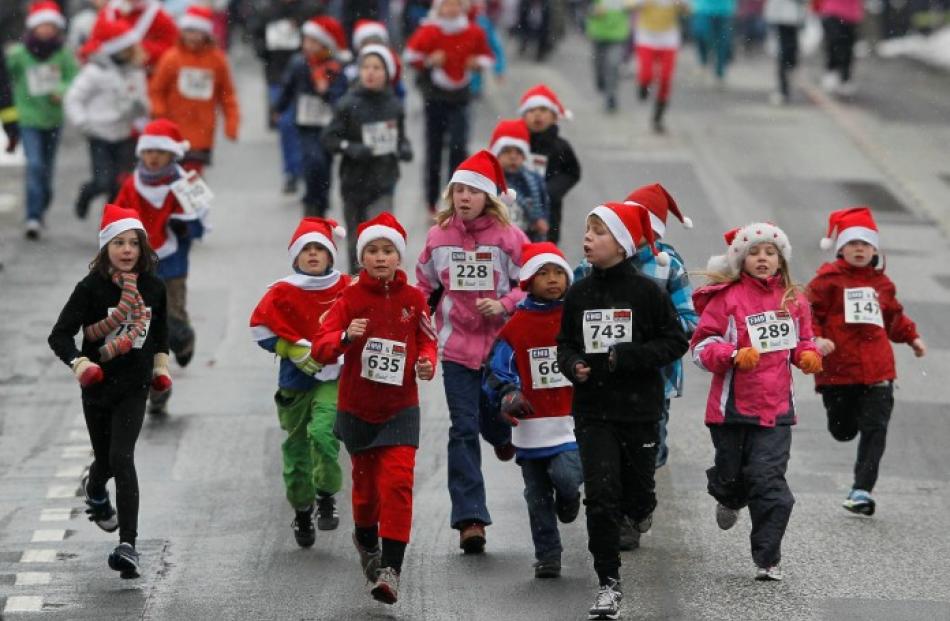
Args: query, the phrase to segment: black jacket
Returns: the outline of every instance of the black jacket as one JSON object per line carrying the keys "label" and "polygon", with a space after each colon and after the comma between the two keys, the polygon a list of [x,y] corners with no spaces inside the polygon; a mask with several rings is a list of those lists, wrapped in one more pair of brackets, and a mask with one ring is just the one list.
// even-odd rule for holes
{"label": "black jacket", "polygon": [[555,124],[543,132],[531,133],[530,140],[531,152],[547,156],[547,164],[545,177],[548,193],[554,205],[560,205],[565,195],[580,180],[581,174],[580,165],[569,142],[559,136],[559,127]]}
{"label": "black jacket", "polygon": [[[668,295],[650,280],[638,273],[630,260],[605,270],[594,268],[591,275],[576,282],[566,294],[561,330],[557,338],[558,350],[558,363],[562,373],[574,384],[573,411],[575,417],[617,421],[652,422],[659,419],[665,397],[664,382],[660,369],[686,354],[688,342]],[[631,313],[631,342],[614,344],[611,353],[586,354],[582,329],[584,313],[593,309],[629,309]],[[574,373],[574,366],[581,361],[592,369],[587,381],[579,383]],[[609,364],[608,358],[615,355],[615,364]]]}
{"label": "black jacket", "polygon": [[[117,306],[122,290],[114,283],[97,272],[92,272],[77,284],[48,337],[48,343],[56,355],[67,365],[76,357],[84,356],[93,362],[99,363],[99,348],[105,341],[90,342],[83,336],[81,352],[75,346],[75,336],[83,327],[91,325],[107,317],[108,309]],[[140,274],[138,281],[138,289],[147,307],[151,309],[151,321],[143,346],[101,364],[106,384],[122,384],[130,388],[147,385],[151,380],[154,353],[168,353],[166,302],[165,284],[156,276],[149,274]]]}
{"label": "black jacket", "polygon": [[[408,161],[412,159],[411,147],[405,134],[403,105],[389,87],[382,91],[371,91],[357,84],[338,102],[333,120],[322,133],[321,139],[328,152],[343,154],[340,167],[341,191],[345,203],[368,204],[384,193],[392,190],[399,177],[399,160]],[[373,156],[369,147],[363,144],[363,127],[365,123],[390,122],[395,123],[397,132],[397,151],[393,154]],[[350,144],[345,150],[342,146],[343,140]]]}
{"label": "black jacket", "polygon": [[[291,60],[282,79],[280,93],[273,107],[276,112],[282,113],[289,107],[296,102],[301,95],[314,95],[333,105],[346,93],[349,86],[348,82],[342,71],[342,66],[337,63],[339,71],[335,72],[326,93],[317,93],[311,68],[303,53],[296,53]],[[308,127],[305,129],[317,129]]]}
{"label": "black jacket", "polygon": [[279,84],[292,57],[300,49],[294,50],[267,50],[266,35],[268,24],[286,19],[293,21],[300,28],[308,20],[325,12],[321,2],[314,0],[295,0],[291,2],[284,0],[268,0],[250,19],[250,28],[255,51],[264,64],[266,84],[273,85]]}

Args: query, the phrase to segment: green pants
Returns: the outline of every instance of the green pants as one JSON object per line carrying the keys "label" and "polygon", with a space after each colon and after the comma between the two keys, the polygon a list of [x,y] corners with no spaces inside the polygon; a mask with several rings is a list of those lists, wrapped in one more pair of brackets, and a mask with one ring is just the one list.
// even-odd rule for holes
{"label": "green pants", "polygon": [[283,475],[288,501],[296,510],[311,506],[318,493],[334,494],[340,490],[342,485],[342,470],[338,463],[339,443],[333,432],[337,407],[337,381],[319,383],[309,391],[304,392],[281,389],[274,395],[281,427],[288,435],[282,445]]}

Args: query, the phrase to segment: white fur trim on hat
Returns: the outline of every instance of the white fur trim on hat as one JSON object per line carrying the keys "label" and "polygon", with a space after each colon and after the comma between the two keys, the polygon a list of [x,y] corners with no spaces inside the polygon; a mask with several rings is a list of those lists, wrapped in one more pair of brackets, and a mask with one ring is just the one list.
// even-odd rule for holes
{"label": "white fur trim on hat", "polygon": [[99,49],[101,53],[110,56],[133,46],[139,42],[140,38],[139,33],[131,29],[120,36],[107,41],[103,42]]}
{"label": "white fur trim on hat", "polygon": [[397,230],[391,227],[382,225],[372,225],[363,230],[360,234],[357,241],[357,261],[362,266],[362,254],[366,245],[375,240],[380,239],[385,239],[393,243],[400,255],[401,260],[406,256],[406,240]]}
{"label": "white fur trim on hat", "polygon": [[396,62],[392,51],[386,46],[379,44],[368,44],[360,50],[359,55],[360,63],[366,55],[376,55],[381,59],[387,72],[387,77],[389,81],[394,80],[397,70]]}
{"label": "white fur trim on hat", "polygon": [[177,159],[181,159],[190,147],[190,143],[186,139],[179,143],[167,136],[161,136],[144,134],[139,137],[136,147],[136,156],[140,156],[143,150],[159,150],[173,153]]}
{"label": "white fur trim on hat", "polygon": [[[533,95],[523,101],[518,108],[518,114],[522,115],[527,111],[534,108],[545,108],[551,110],[558,117],[562,116],[561,110],[554,101],[547,97],[542,95]],[[563,117],[570,118],[567,111],[565,111]]]}
{"label": "white fur trim on hat", "polygon": [[[873,246],[877,249],[879,248],[879,235],[877,231],[865,227],[855,226],[851,226],[843,230],[837,237],[834,246],[836,252],[840,251],[841,248],[849,242],[857,240],[863,241]],[[826,249],[825,246],[821,246]]]}
{"label": "white fur trim on hat", "polygon": [[[751,247],[760,243],[773,243],[787,262],[791,260],[792,248],[788,238],[784,231],[774,224],[761,222],[744,225],[736,234],[724,258],[727,264],[727,269],[709,270],[729,274],[738,274],[742,269],[742,264]],[[719,257],[710,258],[710,265],[715,259],[719,265]]]}
{"label": "white fur trim on hat", "polygon": [[565,258],[553,253],[543,253],[535,256],[529,260],[521,267],[519,275],[519,281],[522,282],[529,280],[546,264],[554,264],[563,269],[567,274],[569,286],[573,281],[573,273],[571,268]]}
{"label": "white fur trim on hat", "polygon": [[186,13],[179,20],[178,26],[180,30],[193,30],[202,32],[208,35],[213,35],[213,24],[211,21],[198,16]]}
{"label": "white fur trim on hat", "polygon": [[389,33],[383,24],[379,23],[368,23],[362,25],[355,30],[353,34],[353,48],[360,49],[366,38],[377,37],[388,43],[389,39]]}
{"label": "white fur trim on hat", "polygon": [[53,24],[62,30],[66,28],[66,23],[62,14],[57,11],[49,9],[46,9],[30,13],[24,24],[29,31],[43,24]]}
{"label": "white fur trim on hat", "polygon": [[[317,243],[326,249],[331,256],[334,266],[337,261],[337,248],[334,242],[321,233],[315,232],[310,232],[302,235],[295,240],[288,250],[291,261],[293,264],[308,243]],[[343,235],[338,235],[334,229],[335,236],[343,237]],[[340,226],[337,228],[342,230]]]}
{"label": "white fur trim on hat", "polygon": [[491,179],[479,173],[470,170],[458,169],[453,174],[449,183],[459,183],[473,187],[482,191],[492,196],[499,197],[498,188],[495,182]]}
{"label": "white fur trim on hat", "polygon": [[604,205],[600,205],[592,210],[588,216],[593,215],[597,215],[605,224],[611,233],[624,250],[628,258],[633,256],[636,250],[636,244],[629,231],[623,223],[619,216],[611,209]]}
{"label": "white fur trim on hat", "polygon": [[504,148],[511,147],[515,147],[522,151],[525,157],[528,158],[531,152],[529,143],[521,139],[510,136],[500,136],[490,147],[491,152],[497,157]]}
{"label": "white fur trim on hat", "polygon": [[335,38],[325,29],[318,24],[311,21],[307,21],[302,28],[302,34],[316,40],[335,53],[338,53],[338,44]]}
{"label": "white fur trim on hat", "polygon": [[665,233],[666,229],[666,224],[658,217],[652,212],[649,212],[649,216],[652,227],[656,237],[658,238],[662,237]]}
{"label": "white fur trim on hat", "polygon": [[138,218],[124,218],[114,221],[108,225],[99,232],[99,249],[104,248],[113,238],[126,231],[137,229],[147,233],[143,224]]}

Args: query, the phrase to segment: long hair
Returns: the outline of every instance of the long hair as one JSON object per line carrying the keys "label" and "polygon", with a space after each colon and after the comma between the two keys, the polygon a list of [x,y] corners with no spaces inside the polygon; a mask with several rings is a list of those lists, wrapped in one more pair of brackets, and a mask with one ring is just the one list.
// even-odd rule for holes
{"label": "long hair", "polygon": [[[153,273],[159,260],[156,254],[149,244],[145,231],[138,229],[133,229],[139,242],[140,255],[132,271],[139,274],[148,273]],[[113,270],[108,254],[108,244],[106,244],[96,255],[88,265],[90,272],[96,272],[107,279],[110,278]]]}
{"label": "long hair", "polygon": [[[797,302],[798,296],[804,293],[804,288],[802,285],[795,283],[791,275],[789,266],[784,256],[779,252],[779,267],[777,273],[781,275],[784,291],[781,302],[782,304],[782,310],[788,310],[789,304]],[[741,267],[736,273],[717,271],[703,271],[691,272],[691,274],[707,277],[707,284],[721,284],[738,282],[743,271]]]}
{"label": "long hair", "polygon": [[[512,224],[509,215],[507,206],[497,197],[487,193],[483,193],[486,195],[486,202],[483,213],[493,217],[497,222],[503,226],[508,226]],[[443,228],[455,213],[455,210],[452,198],[453,189],[456,183],[449,183],[442,197],[443,209],[436,214],[435,219],[437,224]]]}

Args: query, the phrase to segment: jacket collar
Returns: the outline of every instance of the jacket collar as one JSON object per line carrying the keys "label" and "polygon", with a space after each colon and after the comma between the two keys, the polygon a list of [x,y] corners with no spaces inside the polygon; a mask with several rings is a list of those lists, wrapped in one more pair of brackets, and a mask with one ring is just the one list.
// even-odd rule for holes
{"label": "jacket collar", "polygon": [[633,264],[631,259],[626,259],[615,265],[609,268],[603,269],[592,266],[592,276],[596,278],[603,279],[609,281],[621,280],[628,277],[632,274],[637,273],[637,269]]}
{"label": "jacket collar", "polygon": [[755,287],[764,291],[780,290],[784,287],[782,277],[779,273],[766,279],[760,279],[750,275],[743,271],[740,276],[740,282],[747,286]]}
{"label": "jacket collar", "polygon": [[545,301],[528,294],[522,301],[518,303],[517,308],[523,309],[529,311],[533,311],[538,312],[554,310],[563,305],[563,298],[555,301]]}
{"label": "jacket collar", "polygon": [[323,275],[317,276],[301,273],[294,273],[276,282],[283,282],[308,291],[329,289],[338,283],[341,277],[341,273],[334,269]]}
{"label": "jacket collar", "polygon": [[403,288],[407,282],[407,277],[405,272],[401,269],[397,269],[393,281],[385,281],[371,277],[364,268],[359,274],[356,281],[361,287],[375,294],[380,294],[396,292]]}

